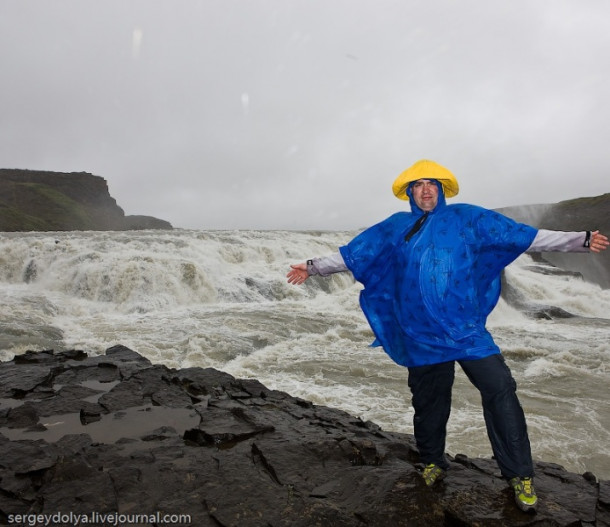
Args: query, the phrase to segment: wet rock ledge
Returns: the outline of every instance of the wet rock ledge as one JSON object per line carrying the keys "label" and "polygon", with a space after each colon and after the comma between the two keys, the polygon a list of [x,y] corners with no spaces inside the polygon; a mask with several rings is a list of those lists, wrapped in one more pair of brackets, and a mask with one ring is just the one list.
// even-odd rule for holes
{"label": "wet rock ledge", "polygon": [[370,422],[269,389],[256,380],[239,380],[215,369],[193,368],[174,370],[155,364],[121,345],[109,348],[104,356],[88,356],[83,351],[53,352],[30,352],[0,365],[0,521],[4,525],[19,515],[41,513],[189,514],[193,526],[461,526],[547,525],[552,526],[610,525],[610,481],[597,481],[592,474],[575,475],[554,464],[537,462],[537,485],[542,504],[535,515],[518,512],[493,460],[455,456],[448,476],[437,488],[427,489],[420,479],[417,452],[411,435],[385,432]]}

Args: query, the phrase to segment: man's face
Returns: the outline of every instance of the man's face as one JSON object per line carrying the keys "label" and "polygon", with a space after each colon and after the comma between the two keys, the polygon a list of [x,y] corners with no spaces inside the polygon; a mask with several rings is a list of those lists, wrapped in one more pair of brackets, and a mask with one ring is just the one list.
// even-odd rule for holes
{"label": "man's face", "polygon": [[432,211],[436,206],[438,202],[438,187],[435,181],[426,179],[421,179],[414,182],[412,186],[412,195],[415,202],[418,207],[425,212]]}

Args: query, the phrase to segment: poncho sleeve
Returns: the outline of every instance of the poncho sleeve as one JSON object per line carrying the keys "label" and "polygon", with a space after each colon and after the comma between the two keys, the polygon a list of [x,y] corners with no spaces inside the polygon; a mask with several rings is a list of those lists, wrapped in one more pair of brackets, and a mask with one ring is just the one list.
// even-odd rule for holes
{"label": "poncho sleeve", "polygon": [[478,239],[477,245],[481,248],[482,252],[490,255],[495,261],[495,269],[499,271],[528,249],[536,236],[538,230],[531,226],[517,222],[495,211],[473,206],[473,220],[475,227],[474,231]]}
{"label": "poncho sleeve", "polygon": [[412,214],[401,212],[393,215],[381,222],[367,229],[358,235],[346,245],[339,248],[341,254],[348,268],[353,274],[356,280],[365,285],[383,275],[387,262],[387,258],[395,246],[400,235],[405,229],[405,224],[412,223]]}

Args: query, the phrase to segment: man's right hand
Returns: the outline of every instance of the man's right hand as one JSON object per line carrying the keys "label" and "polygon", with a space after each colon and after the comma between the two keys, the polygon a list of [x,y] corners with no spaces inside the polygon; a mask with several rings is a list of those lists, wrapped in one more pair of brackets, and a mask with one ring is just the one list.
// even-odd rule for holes
{"label": "man's right hand", "polygon": [[288,282],[295,285],[301,285],[306,281],[309,276],[306,263],[299,263],[299,264],[290,265],[291,269],[287,274]]}

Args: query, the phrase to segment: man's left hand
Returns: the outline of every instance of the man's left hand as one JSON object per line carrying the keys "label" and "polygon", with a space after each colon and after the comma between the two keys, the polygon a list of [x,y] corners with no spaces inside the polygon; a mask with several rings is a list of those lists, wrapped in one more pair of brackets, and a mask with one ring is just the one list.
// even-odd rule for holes
{"label": "man's left hand", "polygon": [[598,253],[603,250],[607,249],[607,248],[610,243],[607,237],[598,231],[591,232],[590,249],[592,251]]}

